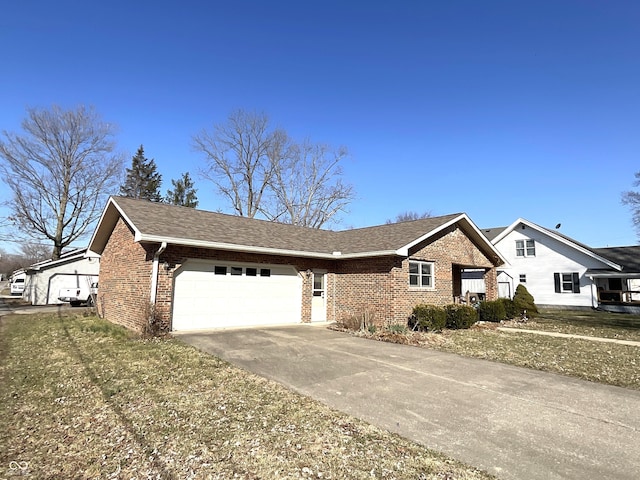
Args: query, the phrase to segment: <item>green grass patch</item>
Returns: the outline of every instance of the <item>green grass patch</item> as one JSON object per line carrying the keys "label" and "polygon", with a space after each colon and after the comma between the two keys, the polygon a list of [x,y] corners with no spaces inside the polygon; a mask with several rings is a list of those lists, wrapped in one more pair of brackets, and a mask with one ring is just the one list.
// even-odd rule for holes
{"label": "green grass patch", "polygon": [[335,478],[488,479],[489,475],[327,407],[172,339],[139,339],[123,329],[93,317],[45,315],[4,316],[0,344],[0,478],[16,474],[9,465],[25,467],[22,474],[41,479],[78,478],[146,478],[181,479],[236,478]]}

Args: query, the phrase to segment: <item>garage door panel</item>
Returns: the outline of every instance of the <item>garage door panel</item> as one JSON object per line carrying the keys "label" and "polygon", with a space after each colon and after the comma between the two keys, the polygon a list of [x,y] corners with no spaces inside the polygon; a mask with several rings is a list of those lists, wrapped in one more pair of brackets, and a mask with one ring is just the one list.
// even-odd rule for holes
{"label": "garage door panel", "polygon": [[[213,263],[186,263],[176,275],[174,283],[173,330],[189,330],[236,326],[260,325],[280,323],[300,323],[302,281],[295,269],[290,266],[275,266]],[[215,274],[215,266],[226,267],[226,275]],[[242,268],[242,275],[231,275],[231,266]],[[261,269],[268,269],[270,276],[260,275]],[[251,273],[258,273],[254,276],[246,274],[249,267]]]}

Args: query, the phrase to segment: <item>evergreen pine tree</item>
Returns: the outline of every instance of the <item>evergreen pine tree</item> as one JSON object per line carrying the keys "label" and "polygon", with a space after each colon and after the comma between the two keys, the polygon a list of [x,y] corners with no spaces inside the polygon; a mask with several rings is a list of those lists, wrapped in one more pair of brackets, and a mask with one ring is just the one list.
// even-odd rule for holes
{"label": "evergreen pine tree", "polygon": [[188,172],[185,172],[179,180],[171,180],[173,186],[173,190],[168,190],[165,198],[165,202],[171,204],[195,208],[198,204],[198,202],[196,194],[197,190],[193,188],[194,184]]}
{"label": "evergreen pine tree", "polygon": [[154,159],[149,160],[144,155],[143,145],[141,145],[136,154],[132,159],[132,167],[125,170],[127,171],[125,182],[120,189],[120,194],[126,197],[149,200],[155,202],[162,202],[160,191],[162,180],[161,174],[157,172],[157,168]]}

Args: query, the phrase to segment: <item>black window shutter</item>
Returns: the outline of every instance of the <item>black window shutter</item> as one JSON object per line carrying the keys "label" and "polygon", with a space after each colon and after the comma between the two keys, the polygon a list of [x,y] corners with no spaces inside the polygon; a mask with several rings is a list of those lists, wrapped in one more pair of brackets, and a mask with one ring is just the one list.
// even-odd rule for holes
{"label": "black window shutter", "polygon": [[578,273],[574,273],[572,274],[573,282],[573,292],[576,293],[580,293],[580,282],[579,275]]}
{"label": "black window shutter", "polygon": [[560,274],[558,273],[554,273],[554,277],[555,291],[557,293],[561,293],[561,287],[560,278]]}

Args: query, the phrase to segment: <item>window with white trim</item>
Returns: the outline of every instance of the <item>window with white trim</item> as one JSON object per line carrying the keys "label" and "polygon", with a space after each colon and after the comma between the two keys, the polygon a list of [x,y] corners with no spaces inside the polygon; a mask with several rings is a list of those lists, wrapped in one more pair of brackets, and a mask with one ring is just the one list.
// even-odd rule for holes
{"label": "window with white trim", "polygon": [[535,241],[531,239],[524,240],[516,240],[516,257],[530,257],[535,256]]}
{"label": "window with white trim", "polygon": [[520,274],[519,277],[519,282],[522,283],[526,283],[527,279],[526,281],[526,274]]}
{"label": "window with white trim", "polygon": [[580,293],[580,278],[579,273],[575,272],[565,273],[559,272],[561,273],[554,273],[554,284],[556,293]]}
{"label": "window with white trim", "polygon": [[415,261],[409,261],[409,287],[426,288],[433,288],[433,274],[434,266],[433,262]]}

